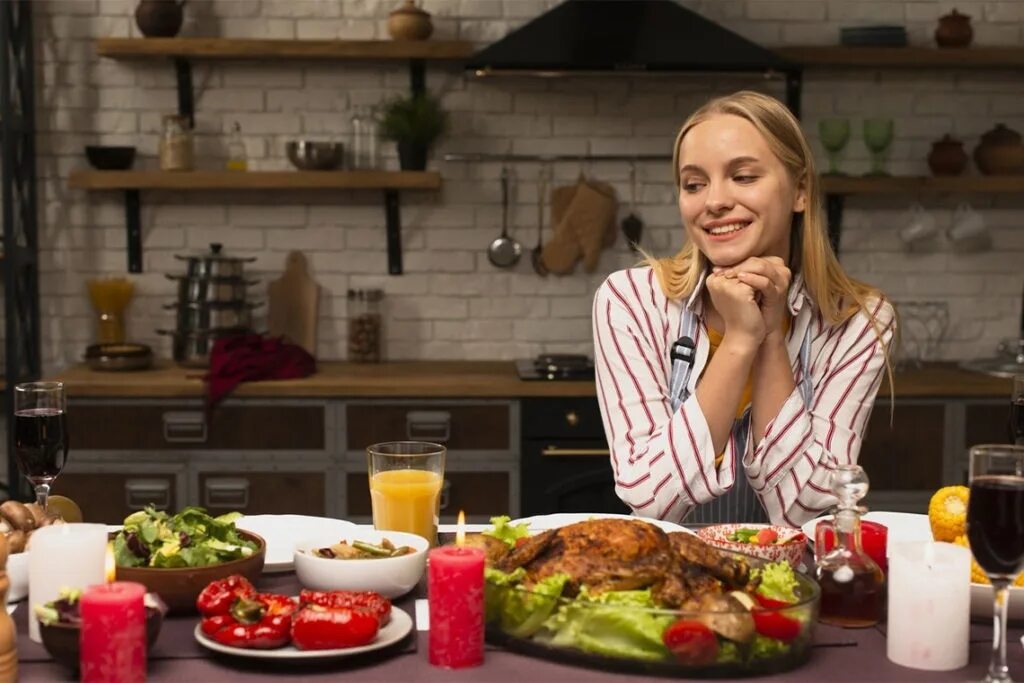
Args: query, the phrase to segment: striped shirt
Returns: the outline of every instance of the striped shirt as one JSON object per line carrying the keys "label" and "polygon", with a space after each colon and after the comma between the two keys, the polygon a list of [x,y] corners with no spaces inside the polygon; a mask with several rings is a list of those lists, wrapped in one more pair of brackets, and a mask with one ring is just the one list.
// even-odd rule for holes
{"label": "striped shirt", "polygon": [[[752,432],[744,444],[737,444],[735,433],[730,436],[721,465],[716,467],[711,433],[694,391],[708,360],[709,342],[703,314],[703,277],[686,302],[667,300],[650,268],[637,268],[612,273],[595,293],[593,316],[597,392],[605,430],[609,442],[616,494],[640,516],[682,521],[695,506],[713,500],[731,489],[738,476],[746,476],[773,523],[797,527],[837,503],[830,491],[830,474],[837,464],[854,464],[885,366],[885,353],[868,316],[862,311],[837,326],[829,325],[821,316],[798,274],[789,289],[788,304],[793,320],[786,338],[796,386],[768,426],[762,439],[754,444]],[[700,319],[696,334],[696,357],[689,381],[689,397],[673,415],[669,398],[670,346],[677,339],[683,305],[691,309]],[[799,349],[809,325],[811,337],[810,371],[815,393],[810,407],[805,406],[798,388],[804,371],[799,362]],[[867,306],[878,319],[883,343],[890,345],[894,330],[894,311],[884,299],[871,299]]]}

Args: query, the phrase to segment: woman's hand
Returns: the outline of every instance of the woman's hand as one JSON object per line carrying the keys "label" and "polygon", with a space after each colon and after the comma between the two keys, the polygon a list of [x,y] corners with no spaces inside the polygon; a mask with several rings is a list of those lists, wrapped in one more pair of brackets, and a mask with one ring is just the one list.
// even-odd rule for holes
{"label": "woman's hand", "polygon": [[791,272],[782,259],[774,256],[752,257],[736,265],[721,271],[720,275],[729,278],[734,277],[740,282],[747,285],[757,292],[760,308],[767,330],[767,335],[782,333],[784,320],[787,313],[788,292],[792,276]]}
{"label": "woman's hand", "polygon": [[723,344],[727,341],[731,344],[741,344],[745,350],[756,350],[765,338],[768,331],[763,314],[758,305],[756,290],[750,285],[742,281],[736,276],[728,277],[721,273],[711,273],[706,280],[706,286],[715,309],[724,321]]}

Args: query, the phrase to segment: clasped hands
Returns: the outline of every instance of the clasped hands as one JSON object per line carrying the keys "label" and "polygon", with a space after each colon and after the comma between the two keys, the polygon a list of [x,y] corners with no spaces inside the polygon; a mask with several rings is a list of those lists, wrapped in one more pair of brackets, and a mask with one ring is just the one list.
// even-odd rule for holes
{"label": "clasped hands", "polygon": [[781,258],[774,256],[762,257],[751,257],[737,264],[726,267],[714,267],[706,280],[706,286],[715,308],[721,316],[726,328],[723,332],[735,343],[750,345],[756,350],[767,340],[784,341],[783,325],[787,311],[787,299],[792,273]]}

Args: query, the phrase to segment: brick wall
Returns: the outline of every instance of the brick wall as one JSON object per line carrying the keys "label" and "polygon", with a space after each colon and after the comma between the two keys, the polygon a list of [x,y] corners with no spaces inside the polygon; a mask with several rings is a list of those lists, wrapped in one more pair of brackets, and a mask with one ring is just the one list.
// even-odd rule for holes
{"label": "brick wall", "polygon": [[[484,250],[500,229],[499,164],[441,162],[443,152],[668,153],[678,125],[708,95],[757,86],[781,96],[781,86],[750,77],[595,78],[549,81],[513,78],[471,81],[458,68],[430,66],[426,81],[451,113],[452,130],[430,163],[444,175],[440,194],[402,195],[406,275],[386,276],[384,213],[379,193],[298,194],[207,194],[143,193],[145,273],[133,277],[138,293],[130,311],[129,336],[169,353],[168,342],[153,330],[173,326],[172,314],[162,308],[176,293],[164,274],[182,270],[173,255],[220,241],[233,253],[256,256],[257,299],[281,269],[288,249],[299,248],[310,254],[314,275],[324,288],[320,324],[320,357],[345,358],[346,289],[379,286],[386,292],[388,358],[514,358],[545,352],[591,351],[589,316],[592,294],[607,273],[635,262],[622,240],[602,256],[598,273],[545,278],[534,275],[527,258],[509,272],[491,267]],[[141,156],[135,167],[154,167],[161,116],[177,107],[173,71],[167,63],[102,60],[95,56],[94,37],[139,35],[132,17],[135,0],[37,0],[41,280],[44,361],[47,371],[74,362],[93,337],[92,313],[84,292],[87,278],[126,270],[124,214],[120,195],[69,190],[67,173],[86,165],[81,148],[88,143],[135,144]],[[1024,197],[922,197],[944,228],[962,200],[982,210],[994,234],[994,251],[962,255],[945,246],[934,252],[906,254],[896,234],[914,197],[852,199],[847,205],[842,260],[852,273],[882,287],[895,299],[935,299],[948,304],[953,320],[940,354],[948,359],[991,354],[999,338],[1015,334],[1024,272]],[[228,130],[241,123],[252,169],[285,169],[284,141],[301,136],[347,140],[352,109],[408,88],[408,73],[401,65],[214,62],[195,66],[199,166],[221,168]],[[816,139],[817,122],[825,116],[849,116],[856,131],[848,147],[846,168],[861,173],[869,164],[859,125],[866,116],[893,116],[897,128],[889,166],[895,173],[922,174],[931,141],[950,131],[973,148],[980,134],[999,121],[1024,131],[1024,76],[1008,72],[867,70],[839,72],[814,70],[806,75],[803,107],[808,133]],[[1021,45],[1024,1],[693,0],[684,4],[763,45],[834,43],[840,26],[874,22],[906,24],[914,44],[929,45],[936,18],[953,7],[972,15],[978,44]],[[183,35],[292,38],[386,38],[384,19],[398,0],[190,0]],[[463,38],[485,45],[556,3],[552,0],[425,0],[439,38]],[[636,211],[646,223],[644,247],[664,255],[679,247],[682,237],[667,164],[640,164]],[[512,231],[528,250],[537,240],[536,164],[516,166]],[[582,171],[615,185],[622,200],[629,201],[628,164],[556,165],[556,180],[569,183]],[[386,167],[397,168],[393,152],[384,145]]]}

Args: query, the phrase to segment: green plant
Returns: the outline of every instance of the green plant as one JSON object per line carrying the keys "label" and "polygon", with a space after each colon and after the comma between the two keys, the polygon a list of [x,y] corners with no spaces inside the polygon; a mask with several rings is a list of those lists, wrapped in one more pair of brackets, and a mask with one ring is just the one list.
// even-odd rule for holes
{"label": "green plant", "polygon": [[400,142],[429,146],[443,134],[447,127],[447,113],[442,110],[438,100],[428,95],[416,95],[412,96],[396,96],[387,100],[381,105],[379,131],[383,138]]}

